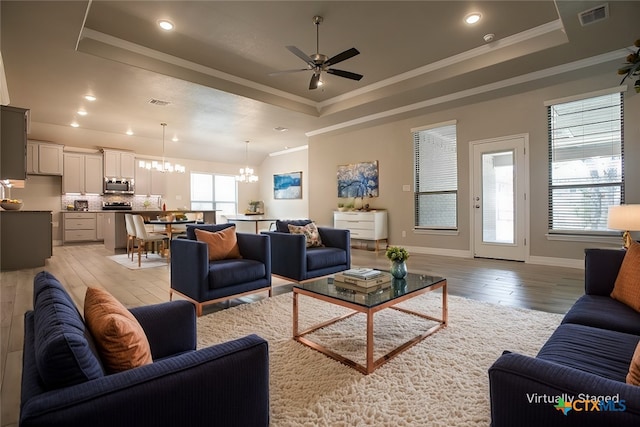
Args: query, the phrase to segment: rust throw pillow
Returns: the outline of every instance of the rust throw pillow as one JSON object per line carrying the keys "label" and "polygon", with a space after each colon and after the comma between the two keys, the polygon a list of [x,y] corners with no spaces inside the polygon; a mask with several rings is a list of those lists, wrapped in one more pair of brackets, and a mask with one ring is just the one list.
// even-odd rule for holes
{"label": "rust throw pillow", "polygon": [[640,386],[640,341],[636,348],[632,358],[630,366],[629,371],[626,377],[626,383],[638,386]]}
{"label": "rust throw pillow", "polygon": [[617,276],[611,297],[629,306],[640,313],[640,245],[633,240],[625,255],[620,269]]}
{"label": "rust throw pillow", "polygon": [[304,234],[306,241],[306,247],[321,247],[323,246],[319,232],[315,223],[312,222],[308,224],[303,226],[298,226],[289,224],[288,226],[290,234]]}
{"label": "rust throw pillow", "polygon": [[196,239],[208,244],[209,260],[212,261],[227,259],[235,259],[242,258],[237,242],[235,226],[232,226],[216,232],[211,232],[199,229],[195,229]]}
{"label": "rust throw pillow", "polygon": [[92,335],[104,366],[112,374],[152,363],[150,346],[144,331],[132,313],[110,294],[102,289],[89,287],[86,292],[84,306],[84,315],[87,326]]}

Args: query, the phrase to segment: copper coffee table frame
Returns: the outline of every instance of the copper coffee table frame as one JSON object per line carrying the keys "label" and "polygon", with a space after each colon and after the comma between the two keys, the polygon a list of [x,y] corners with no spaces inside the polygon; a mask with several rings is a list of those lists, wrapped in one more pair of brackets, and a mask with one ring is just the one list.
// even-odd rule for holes
{"label": "copper coffee table frame", "polygon": [[[372,373],[376,369],[402,352],[420,342],[440,329],[447,326],[448,311],[447,304],[447,281],[443,278],[435,278],[434,282],[424,287],[390,299],[379,304],[371,306],[362,305],[329,295],[311,291],[297,286],[293,286],[293,339],[334,359],[353,368],[366,375]],[[374,361],[374,337],[373,333],[374,323],[374,313],[389,308],[426,319],[438,322],[439,323],[397,347],[378,359]],[[333,351],[322,345],[312,341],[305,336],[325,327],[346,319],[358,313],[363,313],[367,315],[366,338],[366,366],[358,363]],[[303,331],[299,331],[299,306],[298,295],[303,295],[350,309],[354,311],[313,326]],[[442,318],[440,319],[421,313],[395,306],[397,304],[415,297],[442,288]]]}

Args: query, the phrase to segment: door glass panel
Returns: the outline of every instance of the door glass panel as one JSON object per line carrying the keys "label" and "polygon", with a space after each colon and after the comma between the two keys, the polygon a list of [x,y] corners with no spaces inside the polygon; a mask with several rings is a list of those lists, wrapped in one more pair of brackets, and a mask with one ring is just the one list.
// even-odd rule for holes
{"label": "door glass panel", "polygon": [[482,154],[482,230],[483,242],[490,243],[504,243],[513,244],[515,235],[514,206],[514,151],[510,151]]}

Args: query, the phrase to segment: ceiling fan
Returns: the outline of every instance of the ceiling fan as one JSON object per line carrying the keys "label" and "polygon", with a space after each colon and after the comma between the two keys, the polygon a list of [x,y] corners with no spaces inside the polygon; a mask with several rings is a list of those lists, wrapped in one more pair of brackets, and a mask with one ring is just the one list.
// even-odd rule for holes
{"label": "ceiling fan", "polygon": [[323,72],[350,79],[359,81],[364,75],[329,67],[346,60],[361,53],[355,48],[351,48],[340,53],[330,58],[323,54],[319,53],[319,24],[324,21],[322,16],[313,16],[313,22],[316,26],[317,39],[316,46],[316,53],[310,56],[307,55],[295,46],[286,46],[287,49],[306,63],[308,67],[301,69],[288,70],[271,73],[269,75],[275,75],[311,70],[313,71],[309,86],[309,90],[316,89],[323,84],[321,77]]}

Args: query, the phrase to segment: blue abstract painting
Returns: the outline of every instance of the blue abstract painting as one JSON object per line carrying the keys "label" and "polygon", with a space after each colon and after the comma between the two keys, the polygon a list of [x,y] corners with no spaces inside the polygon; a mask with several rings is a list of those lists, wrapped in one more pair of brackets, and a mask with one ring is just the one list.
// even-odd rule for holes
{"label": "blue abstract painting", "polygon": [[372,161],[346,165],[339,165],[337,170],[338,190],[338,197],[343,198],[378,197],[378,161]]}
{"label": "blue abstract painting", "polygon": [[294,172],[282,174],[274,174],[274,199],[302,199],[302,171]]}

